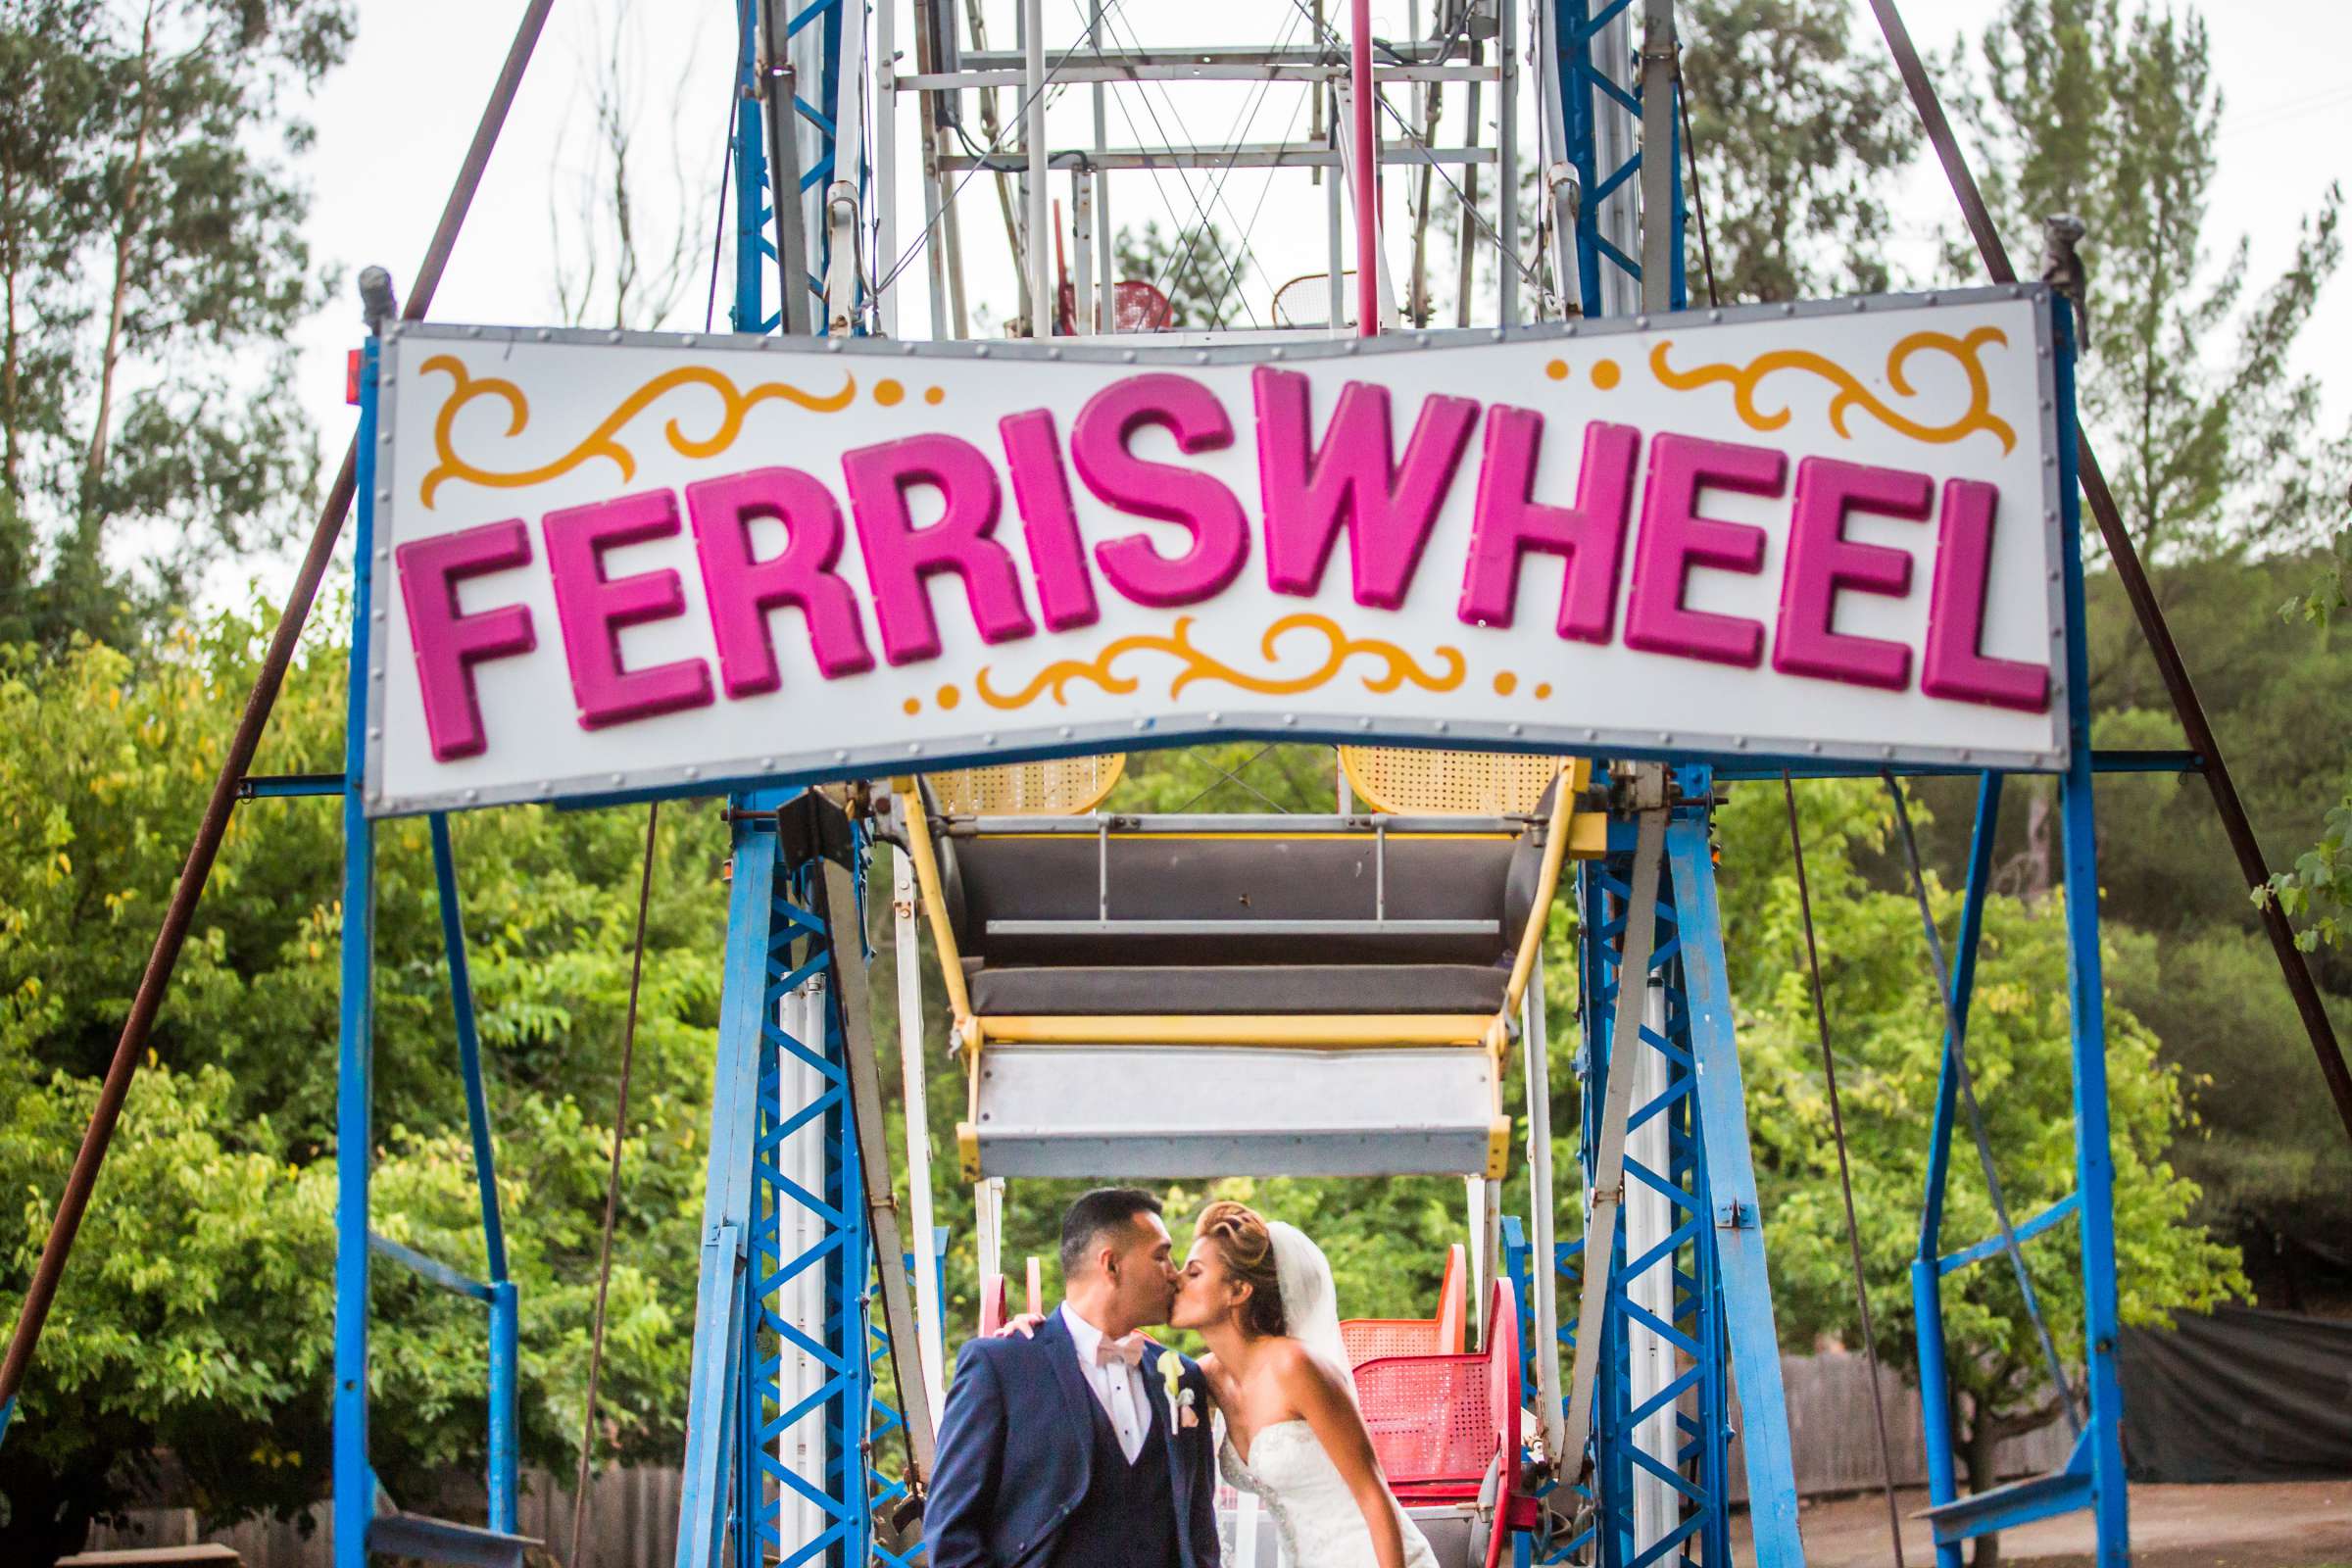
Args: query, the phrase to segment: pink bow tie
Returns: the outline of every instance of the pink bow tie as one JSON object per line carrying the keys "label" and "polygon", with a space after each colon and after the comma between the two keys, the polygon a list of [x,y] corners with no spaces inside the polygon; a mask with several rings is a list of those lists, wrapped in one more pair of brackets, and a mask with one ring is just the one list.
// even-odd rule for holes
{"label": "pink bow tie", "polygon": [[1117,1340],[1102,1338],[1098,1340],[1095,1349],[1095,1364],[1106,1367],[1115,1361],[1122,1362],[1131,1368],[1140,1365],[1146,1346],[1141,1333],[1134,1333]]}

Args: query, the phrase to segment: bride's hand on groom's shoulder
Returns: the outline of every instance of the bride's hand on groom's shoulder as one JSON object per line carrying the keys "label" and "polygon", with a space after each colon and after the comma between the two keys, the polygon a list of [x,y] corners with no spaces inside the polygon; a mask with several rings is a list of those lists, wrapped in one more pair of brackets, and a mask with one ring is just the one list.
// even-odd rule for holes
{"label": "bride's hand on groom's shoulder", "polygon": [[1023,1339],[1033,1338],[1037,1329],[1046,1320],[1042,1314],[1022,1313],[1006,1321],[992,1337],[999,1339],[1010,1337],[1016,1334]]}

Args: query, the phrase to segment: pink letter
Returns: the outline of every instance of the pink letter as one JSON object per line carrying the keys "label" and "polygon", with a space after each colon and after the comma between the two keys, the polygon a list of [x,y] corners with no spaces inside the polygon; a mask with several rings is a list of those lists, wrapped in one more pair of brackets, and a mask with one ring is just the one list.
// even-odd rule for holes
{"label": "pink letter", "polygon": [[[984,642],[995,643],[1033,634],[1010,553],[991,538],[999,516],[1000,495],[996,474],[984,453],[966,441],[944,434],[926,434],[852,451],[842,458],[887,661],[900,664],[938,657],[941,647],[925,579],[936,572],[953,571],[962,579],[973,617]],[[907,490],[926,485],[940,492],[944,510],[939,521],[918,529],[912,525],[906,504]]]}
{"label": "pink letter", "polygon": [[1015,498],[1023,518],[1023,536],[1046,626],[1057,632],[1095,623],[1100,613],[1062,464],[1053,416],[1047,410],[1033,410],[1004,417],[1000,422]]}
{"label": "pink letter", "polygon": [[1173,561],[1154,551],[1148,534],[1133,534],[1096,546],[1096,560],[1115,589],[1134,603],[1169,608],[1213,597],[1233,581],[1245,562],[1249,538],[1246,516],[1232,492],[1217,479],[1194,469],[1135,458],[1126,447],[1134,431],[1152,422],[1168,427],[1180,451],[1189,455],[1230,447],[1234,432],[1227,414],[1210,389],[1187,377],[1161,372],[1132,376],[1096,393],[1075,417],[1070,445],[1072,458],[1084,483],[1102,501],[1126,514],[1179,523],[1193,534],[1193,547]]}
{"label": "pink letter", "polygon": [[1349,534],[1353,597],[1361,606],[1400,608],[1476,419],[1478,404],[1469,399],[1435,394],[1424,401],[1399,470],[1392,466],[1388,389],[1376,384],[1348,381],[1339,396],[1321,447],[1309,454],[1309,383],[1301,373],[1261,367],[1252,371],[1269,584],[1277,592],[1310,597],[1316,593],[1340,528]]}
{"label": "pink letter", "polygon": [[537,644],[528,607],[514,604],[467,615],[458,607],[458,584],[466,579],[526,564],[532,560],[527,528],[519,518],[403,544],[395,550],[432,754],[439,762],[480,754],[486,746],[473,671],[475,663],[531,652]]}
{"label": "pink letter", "polygon": [[1467,566],[1456,617],[1469,624],[1513,625],[1520,561],[1526,551],[1542,551],[1568,559],[1555,628],[1561,637],[1605,644],[1611,635],[1640,432],[1633,427],[1593,421],[1586,426],[1575,507],[1567,508],[1534,502],[1531,493],[1544,420],[1535,411],[1498,405],[1489,410]]}
{"label": "pink letter", "polygon": [[626,627],[679,615],[685,606],[678,572],[668,568],[609,579],[602,557],[610,549],[674,536],[680,527],[675,496],[665,489],[550,513],[542,521],[561,627],[581,725],[589,729],[709,704],[713,700],[708,664],[696,658],[632,671],[622,668],[618,634]]}
{"label": "pink letter", "polygon": [[1845,514],[1856,509],[1915,521],[1926,520],[1934,495],[1928,475],[1809,457],[1798,464],[1789,540],[1773,659],[1776,670],[1901,691],[1909,681],[1910,650],[1907,644],[1834,631],[1836,594],[1847,590],[1903,598],[1910,593],[1912,559],[1906,551],[1848,540],[1842,534]]}
{"label": "pink letter", "polygon": [[[730,699],[776,690],[782,682],[767,620],[768,612],[790,604],[803,612],[815,662],[824,678],[832,679],[873,668],[854,593],[833,571],[843,548],[843,521],[830,492],[810,474],[787,467],[769,467],[687,485],[685,495],[700,561],[723,685]],[[752,559],[751,526],[759,518],[782,522],[788,533],[784,550],[763,562]]]}
{"label": "pink letter", "polygon": [[1984,656],[1981,650],[1998,495],[1995,486],[1980,481],[1954,479],[1945,484],[1921,684],[1929,696],[2041,712],[2048,709],[2049,670],[2046,665]]}
{"label": "pink letter", "polygon": [[1784,488],[1786,461],[1780,451],[1665,433],[1653,440],[1628,609],[1626,644],[1641,650],[1750,666],[1760,662],[1764,632],[1761,623],[1740,617],[1689,610],[1682,603],[1688,571],[1694,564],[1754,574],[1761,569],[1766,539],[1762,528],[1697,516],[1695,507],[1700,488],[1712,487],[1776,498]]}

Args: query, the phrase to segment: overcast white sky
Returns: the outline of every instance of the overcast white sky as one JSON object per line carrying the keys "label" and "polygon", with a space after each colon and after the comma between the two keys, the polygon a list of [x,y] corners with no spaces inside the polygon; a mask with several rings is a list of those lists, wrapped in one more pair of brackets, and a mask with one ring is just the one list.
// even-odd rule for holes
{"label": "overcast white sky", "polygon": [[[320,262],[388,265],[405,291],[521,10],[520,0],[360,0],[358,43],[311,111],[318,137],[303,164],[316,192],[308,232]],[[2352,52],[2352,5],[2296,0],[2230,0],[2204,6],[2227,106],[2207,238],[2219,258],[2241,232],[2251,240],[2254,278],[2273,276],[2328,182],[2352,177],[2352,89],[2341,73]],[[536,323],[557,319],[555,210],[575,211],[585,160],[588,66],[616,0],[559,5],[493,161],[431,315],[439,320]],[[733,5],[727,0],[640,0],[626,45],[640,99],[641,220],[658,231],[696,217],[695,280],[665,325],[701,326],[711,210],[731,95]],[[1269,276],[1319,271],[1325,252],[1323,197],[1297,172],[1267,180],[1241,170],[1224,184],[1212,215],[1228,233],[1246,230]],[[1219,145],[1234,139],[1246,110],[1256,110],[1248,140],[1277,140],[1300,96],[1287,88],[1252,100],[1243,87],[1181,86],[1109,111],[1112,146],[1184,134]],[[1127,31],[1151,43],[1266,41],[1299,14],[1281,0],[1126,0],[1114,7]],[[342,404],[342,356],[361,334],[350,291],[301,332],[304,385],[330,454],[348,434],[355,415]],[[993,194],[976,180],[962,202],[975,297],[1009,315],[1011,288]],[[2335,427],[2352,416],[2352,376],[2336,368],[2352,339],[2352,278],[2340,278],[2305,345],[2306,365],[2330,372],[2327,415]],[[1116,220],[1186,220],[1216,175],[1113,176]],[[1991,16],[1997,0],[1914,0],[1907,13],[1923,46],[1940,51]],[[1906,184],[1903,232],[1920,245],[1950,213],[1949,194],[1931,165]],[[1076,89],[1053,104],[1050,140],[1075,146],[1090,134],[1086,93]],[[902,331],[923,336],[929,319],[919,262],[906,270]],[[1084,0],[1047,0],[1049,49],[1076,38]],[[909,134],[901,137],[907,154],[902,245],[922,226]],[[1376,31],[1405,34],[1405,0],[1374,0]],[[1010,0],[991,0],[992,45],[1007,47],[1012,35]],[[1253,272],[1244,294],[1262,317],[1272,288]],[[1878,36],[1856,0],[1856,42],[1875,49]]]}

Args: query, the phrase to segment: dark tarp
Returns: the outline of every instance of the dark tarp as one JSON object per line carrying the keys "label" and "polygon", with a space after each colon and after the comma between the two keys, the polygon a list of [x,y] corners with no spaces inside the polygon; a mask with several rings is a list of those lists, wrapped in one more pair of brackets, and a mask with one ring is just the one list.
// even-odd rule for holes
{"label": "dark tarp", "polygon": [[2120,1344],[2128,1469],[2132,1480],[2175,1483],[2268,1482],[2352,1476],[2352,1322],[2224,1305],[2209,1316],[2180,1313],[2174,1331],[2125,1329]]}

